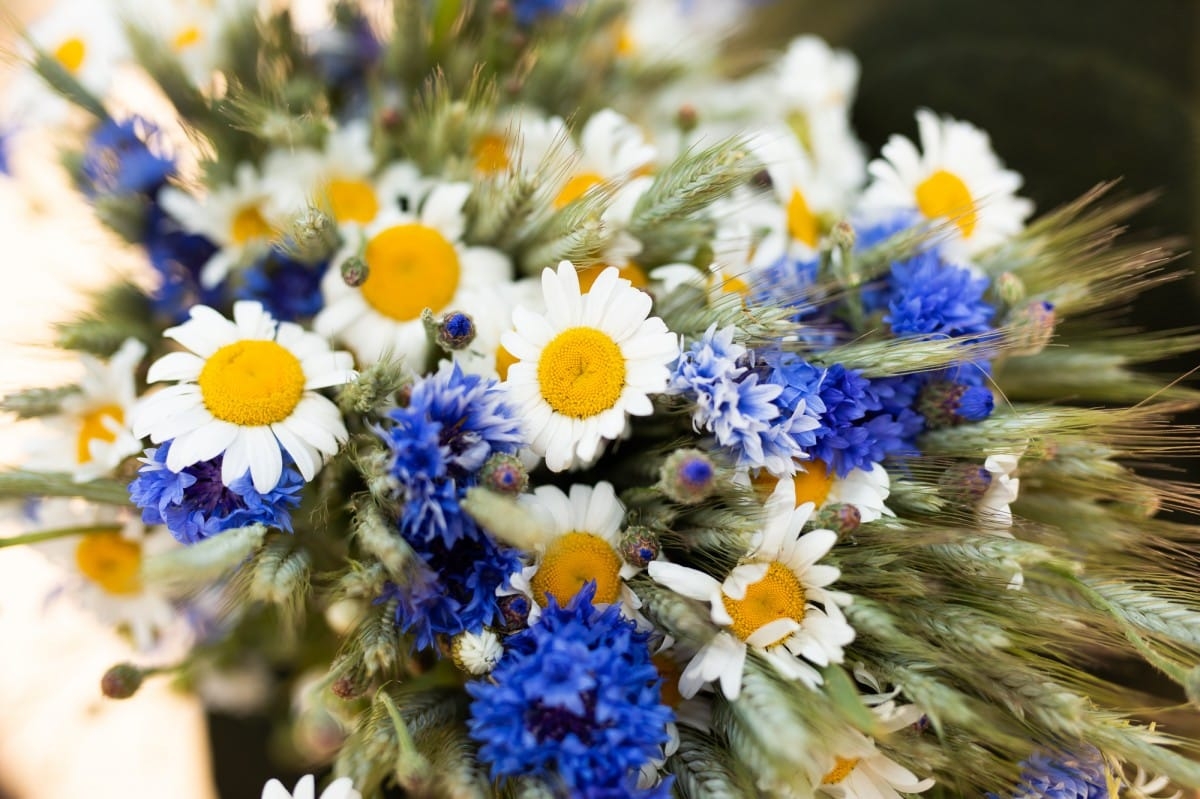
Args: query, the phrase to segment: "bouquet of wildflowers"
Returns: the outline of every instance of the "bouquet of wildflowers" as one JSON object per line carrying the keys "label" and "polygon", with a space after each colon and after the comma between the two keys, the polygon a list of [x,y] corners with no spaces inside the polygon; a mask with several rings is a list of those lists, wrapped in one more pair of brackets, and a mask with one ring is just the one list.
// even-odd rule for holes
{"label": "bouquet of wildflowers", "polygon": [[[1200,783],[1187,743],[1138,714],[1144,695],[1095,675],[1106,659],[1137,655],[1200,701],[1200,606],[1194,597],[1197,528],[1156,514],[1196,507],[1196,491],[1154,471],[1164,456],[1196,449],[1171,417],[1199,395],[1133,367],[1198,347],[1197,335],[1135,332],[1113,320],[1132,295],[1167,278],[1168,248],[1115,236],[1141,200],[1108,199],[1105,187],[1039,218],[983,132],[968,122],[918,110],[915,139],[898,134],[872,159],[849,126],[857,62],[808,36],[734,77],[719,57],[721,37],[747,8],[669,0],[340,0],[327,9],[261,9],[251,0],[167,0],[151,5],[65,0],[24,34],[29,71],[16,77],[2,163],[19,173],[22,140],[45,124],[66,135],[64,165],[97,216],[147,264],[59,328],[59,346],[78,353],[86,375],[77,384],[30,389],[3,399],[5,411],[41,421],[46,436],[20,469],[0,474],[0,494],[24,502],[30,532],[1,543],[35,543],[73,574],[67,591],[128,635],[137,653],[102,677],[103,692],[124,699],[157,674],[218,703],[221,676],[254,671],[257,699],[281,708],[294,764],[335,775],[323,796],[850,797],[946,796],[1167,797]],[[116,72],[149,85],[155,102],[129,103]],[[292,795],[273,781],[263,797]]]}

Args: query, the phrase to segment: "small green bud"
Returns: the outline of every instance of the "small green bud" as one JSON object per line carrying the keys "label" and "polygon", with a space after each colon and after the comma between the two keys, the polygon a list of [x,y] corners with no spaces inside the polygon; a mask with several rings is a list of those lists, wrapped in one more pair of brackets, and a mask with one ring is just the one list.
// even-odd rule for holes
{"label": "small green bud", "polygon": [[103,676],[101,680],[101,690],[106,697],[114,699],[124,699],[132,697],[139,689],[147,672],[130,663],[121,663],[110,668]]}
{"label": "small green bud", "polygon": [[1035,355],[1044,350],[1054,336],[1056,324],[1056,316],[1053,304],[1043,301],[1032,301],[1022,307],[1012,309],[1006,322],[1011,326],[1012,330],[1008,339],[1009,348],[1008,352],[1013,355]]}
{"label": "small green bud", "polygon": [[501,453],[495,453],[484,464],[480,472],[480,484],[484,487],[497,493],[513,496],[520,495],[527,490],[529,481],[528,474],[520,460],[517,456]]}
{"label": "small green bud", "polygon": [[364,284],[368,277],[369,273],[369,268],[364,258],[357,256],[352,256],[341,264],[341,275],[344,282],[351,287],[358,287]]}
{"label": "small green bud", "polygon": [[710,496],[716,485],[716,469],[710,457],[703,451],[689,448],[675,451],[666,459],[661,467],[658,486],[667,497],[682,504],[694,504],[702,501]]}
{"label": "small green bud", "polygon": [[620,551],[626,562],[638,567],[643,567],[658,557],[661,547],[657,536],[654,531],[647,527],[641,526],[631,526],[623,534],[620,541]]}
{"label": "small green bud", "polygon": [[994,284],[997,295],[1004,304],[1010,307],[1014,307],[1024,301],[1026,294],[1026,288],[1022,279],[1014,273],[1004,272],[997,277]]}
{"label": "small green bud", "polygon": [[832,503],[817,510],[810,519],[808,526],[814,529],[826,529],[834,531],[838,534],[839,539],[843,539],[854,532],[861,524],[861,513],[856,506],[846,503]]}

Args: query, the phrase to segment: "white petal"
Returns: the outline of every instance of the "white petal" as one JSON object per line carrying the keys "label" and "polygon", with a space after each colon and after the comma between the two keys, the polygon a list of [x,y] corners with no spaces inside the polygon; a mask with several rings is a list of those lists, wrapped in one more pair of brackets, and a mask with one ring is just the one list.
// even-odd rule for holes
{"label": "white petal", "polygon": [[223,452],[235,438],[240,428],[226,422],[215,420],[212,422],[174,439],[167,457],[167,467],[174,472],[178,472],[187,467],[198,462],[210,460]]}
{"label": "white petal", "polygon": [[651,561],[647,567],[648,575],[657,582],[686,597],[707,602],[720,588],[718,581],[702,572],[676,564],[663,561]]}
{"label": "white petal", "polygon": [[186,352],[172,352],[160,358],[152,364],[147,374],[147,382],[152,383],[164,381],[193,381],[197,379],[205,364],[204,360],[196,355]]}
{"label": "white petal", "polygon": [[262,494],[273,490],[279,482],[282,472],[282,455],[279,444],[268,426],[244,428],[249,448],[251,475],[255,490]]}

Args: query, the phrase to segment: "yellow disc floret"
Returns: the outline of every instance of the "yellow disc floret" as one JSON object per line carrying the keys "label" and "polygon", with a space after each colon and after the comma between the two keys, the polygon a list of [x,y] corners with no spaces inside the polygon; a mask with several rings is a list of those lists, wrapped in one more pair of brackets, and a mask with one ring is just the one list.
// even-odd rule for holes
{"label": "yellow disc floret", "polygon": [[969,189],[961,178],[945,170],[937,170],[916,187],[916,198],[919,209],[929,219],[942,217],[952,219],[965,239],[970,237],[977,223],[977,216]]}
{"label": "yellow disc floret", "polygon": [[117,529],[82,536],[75,550],[75,560],[80,572],[91,581],[110,594],[125,595],[137,593],[141,589],[140,574],[142,552],[140,543],[123,538]]}
{"label": "yellow disc floret", "polygon": [[[722,598],[726,611],[732,619],[731,631],[740,639],[746,640],[760,628],[773,621],[786,618],[801,622],[805,615],[806,594],[796,575],[780,562],[772,562],[762,579],[748,587],[744,598],[739,600],[726,596]],[[782,638],[767,645],[772,646],[781,642]]]}
{"label": "yellow disc floret", "polygon": [[87,48],[85,42],[76,36],[62,42],[54,51],[53,56],[67,72],[74,74],[79,70],[85,60]]}
{"label": "yellow disc floret", "polygon": [[114,404],[109,404],[91,410],[82,416],[82,422],[77,439],[77,462],[81,465],[86,464],[92,461],[90,446],[92,441],[98,441],[110,443],[116,440],[117,434],[109,428],[108,420],[112,420],[118,426],[124,423],[124,415],[121,407]]}
{"label": "yellow disc floret", "polygon": [[815,247],[817,243],[819,230],[817,217],[811,210],[805,197],[798,189],[793,191],[786,210],[788,231],[792,239],[802,242],[810,247]]}
{"label": "yellow disc floret", "polygon": [[495,174],[508,169],[510,165],[507,139],[502,134],[494,133],[488,133],[480,137],[472,147],[472,153],[475,158],[475,166],[478,171],[487,174]]}
{"label": "yellow disc floret", "polygon": [[383,230],[369,241],[364,252],[369,274],[360,290],[365,301],[379,313],[396,321],[408,321],[418,318],[425,307],[436,313],[448,305],[457,292],[460,278],[460,265],[458,255],[452,243],[435,229],[419,224],[401,224]]}
{"label": "yellow disc floret", "polygon": [[575,327],[564,330],[545,346],[538,361],[537,379],[542,396],[555,412],[578,419],[590,418],[610,409],[618,402],[625,384],[626,370],[624,357],[618,345],[605,332],[589,327]]}
{"label": "yellow disc floret", "polygon": [[331,179],[326,186],[326,191],[333,217],[340,223],[353,222],[363,224],[371,222],[379,211],[379,204],[375,191],[367,181],[350,179]]}
{"label": "yellow disc floret", "polygon": [[834,474],[825,463],[819,460],[812,460],[802,465],[797,471],[793,479],[795,490],[795,501],[797,507],[807,502],[812,502],[819,509],[827,499],[834,481]]}
{"label": "yellow disc floret", "polygon": [[187,27],[182,30],[173,38],[171,43],[172,49],[176,52],[180,52],[199,43],[202,37],[202,33],[198,27],[193,25]]}
{"label": "yellow disc floret", "polygon": [[222,347],[209,357],[201,371],[198,380],[205,406],[218,419],[241,426],[264,426],[287,419],[299,403],[304,392],[305,376],[299,360],[285,348],[274,341],[256,340],[243,340]]}
{"label": "yellow disc floret", "polygon": [[822,784],[827,785],[833,785],[842,782],[854,769],[860,761],[860,758],[844,758],[839,756],[835,756],[835,766],[822,778]]}
{"label": "yellow disc floret", "polygon": [[231,223],[230,236],[233,243],[237,245],[243,245],[251,241],[268,237],[271,233],[271,228],[256,205],[241,208],[235,215]]}
{"label": "yellow disc floret", "polygon": [[535,597],[540,605],[545,606],[552,595],[560,606],[568,603],[589,580],[597,583],[593,603],[613,604],[619,599],[621,559],[614,549],[600,537],[587,533],[573,531],[560,536],[549,545],[531,582]]}
{"label": "yellow disc floret", "polygon": [[604,182],[604,178],[596,172],[584,172],[571,177],[566,183],[552,202],[555,209],[560,209],[580,198],[588,191]]}

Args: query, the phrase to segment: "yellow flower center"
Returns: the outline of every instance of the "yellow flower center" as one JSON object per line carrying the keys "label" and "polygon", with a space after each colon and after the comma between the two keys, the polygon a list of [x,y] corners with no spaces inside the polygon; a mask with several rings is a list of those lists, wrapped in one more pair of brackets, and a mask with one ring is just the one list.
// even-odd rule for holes
{"label": "yellow flower center", "polygon": [[661,693],[661,702],[671,708],[676,708],[682,703],[683,699],[679,689],[679,681],[682,674],[682,669],[676,661],[665,654],[655,654],[651,659],[662,680],[660,689]]}
{"label": "yellow flower center", "polygon": [[922,182],[916,189],[916,198],[919,209],[928,219],[943,217],[952,219],[959,228],[963,238],[970,238],[977,222],[977,215],[971,195],[963,180],[946,170],[938,170]]}
{"label": "yellow flower center", "polygon": [[401,224],[387,229],[372,238],[364,251],[369,274],[360,289],[364,301],[381,314],[397,321],[408,321],[418,318],[425,307],[436,313],[448,305],[457,291],[460,277],[459,257],[454,247],[438,230],[419,224]]}
{"label": "yellow flower center", "polygon": [[829,785],[837,784],[843,781],[854,769],[860,761],[860,758],[844,758],[839,756],[835,756],[835,766],[822,778],[822,784]]}
{"label": "yellow flower center", "polygon": [[87,48],[85,42],[76,36],[63,41],[55,50],[53,56],[67,72],[74,74],[79,70],[85,60]]}
{"label": "yellow flower center", "polygon": [[[796,508],[807,502],[813,502],[816,508],[821,508],[827,499],[836,476],[823,461],[814,459],[801,464],[793,478]],[[752,483],[760,497],[764,498],[774,491],[779,479],[764,470],[752,479]]]}
{"label": "yellow flower center", "polygon": [[171,43],[172,47],[176,52],[180,52],[199,43],[202,37],[200,29],[196,26],[192,25],[181,30],[173,39]]}
{"label": "yellow flower center", "polygon": [[272,229],[263,216],[257,204],[241,208],[235,215],[231,223],[230,236],[233,243],[237,245],[243,245],[253,240],[269,237]]}
{"label": "yellow flower center", "polygon": [[718,276],[716,279],[720,280],[720,290],[722,293],[735,294],[745,297],[750,293],[750,286],[748,282],[736,275],[726,277]]}
{"label": "yellow flower center", "polygon": [[82,574],[109,594],[122,595],[136,594],[141,588],[140,573],[142,551],[140,543],[125,538],[114,528],[111,532],[95,533],[82,536],[75,550],[75,558],[78,569]]}
{"label": "yellow flower center", "polygon": [[354,222],[362,224],[368,223],[374,219],[379,209],[378,199],[372,186],[367,181],[350,179],[332,179],[327,183],[326,192],[332,213],[335,219],[340,223]]}
{"label": "yellow flower center", "polygon": [[[744,599],[738,600],[723,595],[722,599],[726,610],[733,620],[731,630],[738,638],[745,640],[766,624],[786,617],[801,623],[805,615],[806,594],[796,575],[780,562],[772,562],[762,579],[748,587]],[[785,640],[785,636],[767,645],[773,646]]]}
{"label": "yellow flower center", "polygon": [[488,133],[479,138],[475,143],[472,149],[472,153],[475,158],[475,166],[478,171],[487,174],[495,174],[508,169],[510,165],[507,140],[502,134],[494,133]]}
{"label": "yellow flower center", "polygon": [[531,584],[536,599],[540,605],[547,606],[549,596],[553,596],[560,606],[569,602],[588,581],[596,581],[596,592],[592,602],[599,604],[613,604],[619,599],[621,559],[611,546],[599,537],[588,533],[572,531],[554,540],[547,548]]}
{"label": "yellow flower center", "polygon": [[580,198],[588,191],[604,182],[604,178],[596,172],[584,172],[571,177],[566,183],[552,202],[555,209],[560,209]]}
{"label": "yellow flower center", "polygon": [[218,419],[244,427],[264,426],[287,419],[299,403],[304,392],[305,376],[299,360],[285,348],[274,341],[256,340],[243,340],[222,347],[209,357],[201,371],[198,380],[205,406]]}
{"label": "yellow flower center", "polygon": [[636,39],[632,34],[629,23],[620,23],[617,29],[616,44],[615,48],[617,56],[628,57],[633,55],[638,51]]}
{"label": "yellow flower center", "polygon": [[624,357],[619,347],[605,332],[589,327],[574,327],[563,331],[545,346],[539,360],[537,374],[541,394],[555,412],[578,419],[590,418],[613,407],[619,399],[625,384],[626,369]]}
{"label": "yellow flower center", "polygon": [[77,439],[77,462],[81,465],[91,462],[90,445],[92,441],[98,441],[110,443],[116,440],[117,434],[110,429],[106,422],[110,419],[115,421],[116,425],[124,424],[124,417],[122,407],[114,404],[109,404],[94,409],[83,415],[81,427]]}
{"label": "yellow flower center", "polygon": [[498,376],[501,381],[506,381],[509,369],[513,364],[517,363],[519,359],[514,356],[505,348],[501,345],[497,345],[495,366]]}
{"label": "yellow flower center", "polygon": [[[618,273],[620,277],[629,281],[634,288],[643,289],[648,286],[649,280],[645,271],[637,264],[633,262],[627,262],[624,266],[619,268]],[[590,291],[595,281],[608,265],[601,263],[577,268],[581,293]]]}
{"label": "yellow flower center", "polygon": [[802,242],[811,247],[816,245],[818,238],[818,220],[811,210],[803,194],[798,190],[794,190],[787,206],[787,225],[790,236],[795,240]]}

